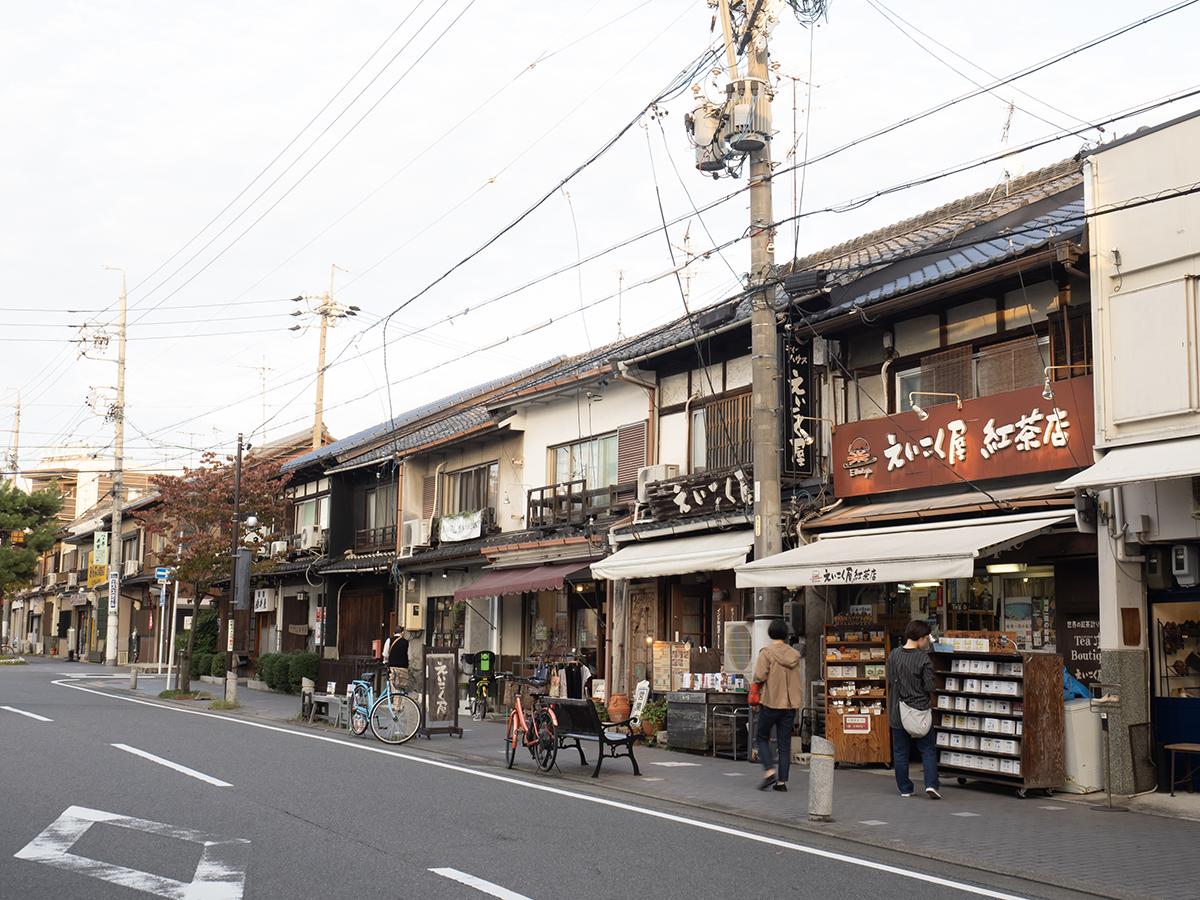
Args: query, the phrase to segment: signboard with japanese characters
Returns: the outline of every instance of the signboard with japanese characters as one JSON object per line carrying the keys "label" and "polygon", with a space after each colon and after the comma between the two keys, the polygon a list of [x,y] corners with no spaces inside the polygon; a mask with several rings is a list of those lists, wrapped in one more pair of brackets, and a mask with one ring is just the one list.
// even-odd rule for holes
{"label": "signboard with japanese characters", "polygon": [[1055,382],[1053,399],[1046,400],[1039,386],[963,401],[961,409],[953,402],[927,407],[928,418],[923,421],[913,412],[839,425],[833,435],[833,464],[836,496],[849,497],[946,484],[957,484],[1036,473],[1082,468],[1091,464],[1094,427],[1092,380],[1090,376]]}
{"label": "signboard with japanese characters", "polygon": [[783,474],[795,477],[806,477],[814,474],[814,459],[819,453],[817,426],[819,422],[813,418],[812,341],[792,332],[787,333],[784,344],[785,376],[784,380],[785,404],[782,468]]}
{"label": "signboard with japanese characters", "polygon": [[458,724],[458,680],[457,653],[440,648],[424,653],[424,663],[423,721],[420,733],[427,737],[433,734],[449,734],[462,736],[463,730]]}

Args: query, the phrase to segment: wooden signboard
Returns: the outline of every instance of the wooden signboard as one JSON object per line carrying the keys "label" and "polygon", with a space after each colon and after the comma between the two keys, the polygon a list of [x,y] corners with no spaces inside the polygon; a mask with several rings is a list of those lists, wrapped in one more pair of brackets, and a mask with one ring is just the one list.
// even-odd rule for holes
{"label": "wooden signboard", "polygon": [[838,497],[860,496],[916,488],[1086,467],[1091,464],[1094,427],[1092,379],[1088,376],[1054,382],[1054,400],[1045,400],[1039,386],[962,401],[961,410],[953,401],[929,407],[923,422],[914,411],[839,425],[833,430],[834,487]]}
{"label": "wooden signboard", "polygon": [[434,734],[448,734],[463,737],[463,730],[458,723],[459,706],[458,701],[458,655],[453,649],[439,648],[427,651],[424,656],[424,685],[422,726],[419,733],[427,738]]}

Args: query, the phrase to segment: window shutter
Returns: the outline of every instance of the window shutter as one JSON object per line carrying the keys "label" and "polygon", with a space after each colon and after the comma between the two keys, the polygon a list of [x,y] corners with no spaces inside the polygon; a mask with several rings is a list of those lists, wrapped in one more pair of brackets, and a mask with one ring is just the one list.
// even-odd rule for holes
{"label": "window shutter", "polygon": [[617,483],[626,483],[636,481],[638,469],[647,464],[647,422],[644,420],[640,422],[620,427],[618,431],[618,448]]}
{"label": "window shutter", "polygon": [[436,476],[428,475],[423,478],[422,489],[422,519],[430,519],[434,514],[435,489],[436,483]]}
{"label": "window shutter", "polygon": [[[921,381],[922,389],[927,391],[958,394],[963,400],[975,398],[975,389],[971,346],[967,346],[923,356],[921,361],[922,375]],[[933,406],[943,402],[948,402],[948,398],[926,398],[919,403],[923,406]]]}
{"label": "window shutter", "polygon": [[1041,385],[1044,365],[1036,334],[989,347],[979,352],[978,367],[978,391],[980,396],[988,396],[1008,391]]}
{"label": "window shutter", "polygon": [[[1052,314],[1049,320],[1053,365],[1092,365],[1090,317],[1082,310],[1076,314],[1069,312]],[[1083,369],[1052,372],[1054,381],[1087,374]]]}

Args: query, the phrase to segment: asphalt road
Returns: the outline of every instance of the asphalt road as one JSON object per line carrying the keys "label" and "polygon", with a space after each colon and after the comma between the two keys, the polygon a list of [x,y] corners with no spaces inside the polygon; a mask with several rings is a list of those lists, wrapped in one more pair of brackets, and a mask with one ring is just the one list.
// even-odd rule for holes
{"label": "asphalt road", "polygon": [[576,784],[440,755],[437,744],[419,740],[400,748],[313,731],[162,705],[106,690],[94,667],[52,663],[0,668],[0,898],[125,898],[155,896],[217,900],[241,897],[469,898],[634,897],[676,898],[817,897],[1068,897],[1062,890],[782,829],[608,793],[601,783],[581,789]]}

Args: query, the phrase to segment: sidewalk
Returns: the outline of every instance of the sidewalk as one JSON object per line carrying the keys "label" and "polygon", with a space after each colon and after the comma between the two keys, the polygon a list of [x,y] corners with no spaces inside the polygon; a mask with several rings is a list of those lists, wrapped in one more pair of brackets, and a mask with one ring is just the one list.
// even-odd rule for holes
{"label": "sidewalk", "polygon": [[[1134,812],[1110,813],[1093,810],[1104,795],[1015,798],[1013,791],[977,783],[961,787],[952,781],[943,785],[943,801],[899,797],[890,770],[838,769],[835,780],[834,821],[823,825],[807,821],[807,769],[794,764],[787,793],[756,791],[760,768],[751,763],[638,746],[636,754],[644,776],[635,778],[628,760],[606,760],[599,779],[590,779],[591,766],[581,767],[575,750],[560,751],[557,773],[545,777],[605,791],[668,802],[837,837],[856,842],[1108,897],[1192,899],[1200,893],[1196,880],[1195,854],[1200,842],[1200,822]],[[429,741],[418,738],[403,747],[406,752],[434,752],[503,767],[503,721],[475,722],[463,716],[463,739],[437,735]],[[300,697],[238,687],[240,709],[236,714],[296,723]],[[155,697],[164,686],[163,679],[139,676],[138,694]],[[514,769],[527,776],[537,771],[527,753],[521,749]],[[196,684],[196,688],[220,697],[220,685]],[[919,765],[912,773],[920,789]],[[592,762],[594,748],[585,749]]]}

